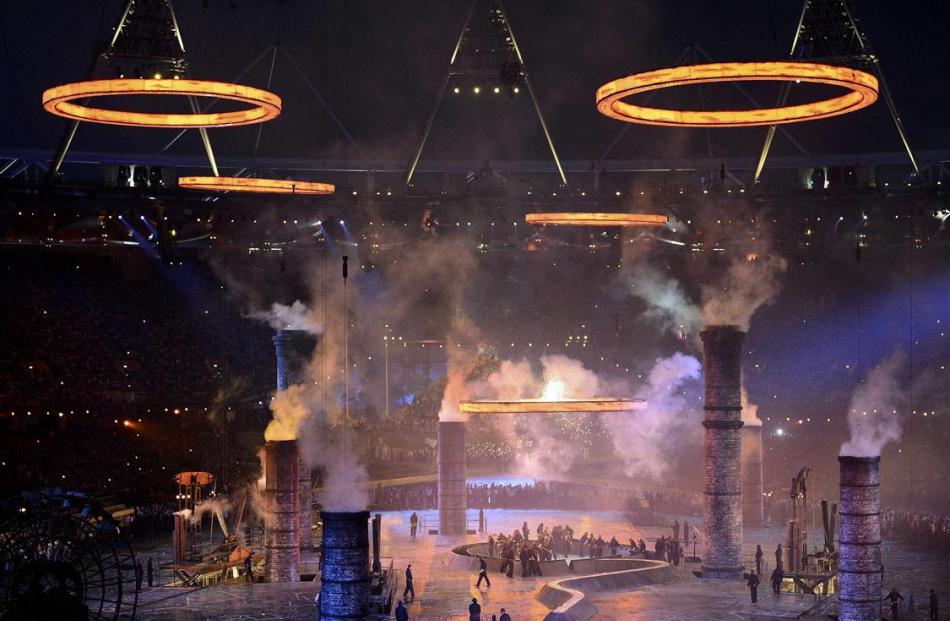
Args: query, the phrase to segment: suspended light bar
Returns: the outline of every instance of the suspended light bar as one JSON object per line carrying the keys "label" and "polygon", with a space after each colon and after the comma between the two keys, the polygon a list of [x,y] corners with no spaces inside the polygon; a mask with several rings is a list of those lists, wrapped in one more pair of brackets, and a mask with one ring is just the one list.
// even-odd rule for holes
{"label": "suspended light bar", "polygon": [[[43,108],[52,114],[76,120],[115,125],[142,127],[200,128],[238,126],[259,123],[273,119],[280,115],[282,103],[280,97],[272,93],[258,88],[223,82],[181,79],[115,79],[111,80],[95,80],[64,84],[45,90],[42,97]],[[249,104],[251,108],[225,112],[164,113],[136,112],[93,107],[72,102],[79,99],[89,99],[108,96],[122,96],[127,95],[149,95],[199,97],[211,97]]]}
{"label": "suspended light bar", "polygon": [[459,402],[459,412],[469,414],[537,414],[607,412],[630,412],[645,409],[647,405],[646,401],[637,399],[601,398],[587,399],[537,400],[526,399],[520,400],[468,400]]}
{"label": "suspended light bar", "polygon": [[656,227],[665,226],[668,222],[667,215],[651,214],[607,213],[561,212],[563,213],[532,213],[525,216],[526,223],[540,225],[585,226],[641,227]]}
{"label": "suspended light bar", "polygon": [[278,179],[234,177],[192,176],[178,178],[178,185],[183,188],[200,190],[282,194],[323,195],[329,195],[335,193],[335,186],[328,183]]}
{"label": "suspended light bar", "polygon": [[[718,63],[676,67],[635,74],[606,83],[597,90],[595,99],[597,109],[606,116],[626,122],[651,125],[690,127],[731,127],[772,125],[816,120],[849,113],[872,105],[878,98],[878,80],[871,74],[847,67],[798,62],[746,62],[742,63]],[[850,91],[843,95],[815,102],[781,107],[743,110],[679,110],[639,106],[623,100],[640,93],[674,87],[723,82],[742,82],[746,81],[769,81],[818,83],[841,87]]]}

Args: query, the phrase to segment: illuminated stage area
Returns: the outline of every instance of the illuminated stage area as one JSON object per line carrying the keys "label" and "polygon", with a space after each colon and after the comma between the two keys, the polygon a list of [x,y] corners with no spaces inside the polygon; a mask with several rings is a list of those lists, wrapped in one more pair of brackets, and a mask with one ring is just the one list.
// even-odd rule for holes
{"label": "illuminated stage area", "polygon": [[99,2],[8,1],[0,14],[7,71],[0,72],[0,441],[0,621],[654,621],[931,619],[950,604],[950,459],[950,392],[950,146],[945,99],[950,12],[867,0],[804,0],[791,4],[629,1],[314,2],[138,0]]}

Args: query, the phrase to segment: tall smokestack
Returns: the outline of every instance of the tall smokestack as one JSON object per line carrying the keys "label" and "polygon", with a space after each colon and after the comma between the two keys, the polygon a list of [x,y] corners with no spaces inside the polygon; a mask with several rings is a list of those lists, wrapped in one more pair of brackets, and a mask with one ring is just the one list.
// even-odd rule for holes
{"label": "tall smokestack", "polygon": [[744,527],[762,527],[764,523],[764,515],[762,450],[762,426],[746,422],[740,430],[741,438],[742,505],[742,516]]}
{"label": "tall smokestack", "polygon": [[840,621],[879,621],[883,587],[881,544],[879,480],[879,467],[880,457],[863,457],[839,456],[839,469],[840,475],[838,593]]}
{"label": "tall smokestack", "polygon": [[369,563],[368,511],[353,512],[322,512],[323,534],[320,600],[320,620],[348,620],[367,619],[369,612],[369,590],[371,579]]}
{"label": "tall smokestack", "polygon": [[[292,385],[309,383],[308,367],[315,345],[315,339],[308,331],[283,329],[278,331],[272,339],[275,347],[277,374],[277,390],[282,391]],[[299,502],[299,532],[300,550],[312,550],[312,493],[311,470],[305,456],[300,454],[298,494]]]}
{"label": "tall smokestack", "polygon": [[299,542],[298,521],[299,517],[298,480],[298,447],[295,439],[286,441],[267,441],[265,447],[265,580],[269,582],[292,582],[298,580]]}
{"label": "tall smokestack", "polygon": [[438,487],[439,533],[443,535],[464,535],[466,531],[466,476],[465,421],[439,421],[438,426]]}
{"label": "tall smokestack", "polygon": [[740,363],[742,342],[745,334],[735,326],[710,326],[700,334],[703,342],[705,365],[705,414],[703,424],[705,430],[704,453],[704,550],[701,569],[703,577],[712,578],[739,579],[742,572],[742,497],[740,460],[741,398],[741,384]]}

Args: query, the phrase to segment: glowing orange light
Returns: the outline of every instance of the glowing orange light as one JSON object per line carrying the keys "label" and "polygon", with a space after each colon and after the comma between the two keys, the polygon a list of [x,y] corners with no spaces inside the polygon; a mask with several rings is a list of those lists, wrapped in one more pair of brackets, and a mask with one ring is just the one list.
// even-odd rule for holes
{"label": "glowing orange light", "polygon": [[[727,127],[772,125],[822,119],[855,111],[873,104],[878,98],[878,81],[872,74],[850,68],[813,63],[791,62],[747,62],[743,63],[718,63],[668,68],[636,74],[609,82],[598,89],[595,98],[597,109],[604,115],[626,122],[653,125],[691,127]],[[843,95],[811,103],[763,109],[698,111],[653,108],[626,103],[623,99],[640,93],[672,87],[721,82],[737,82],[741,81],[790,81],[825,84],[846,88],[850,91]]]}
{"label": "glowing orange light", "polygon": [[191,176],[178,178],[179,187],[204,190],[258,193],[327,195],[335,193],[335,185],[327,183],[292,180],[234,177]]}
{"label": "glowing orange light", "polygon": [[618,213],[566,213],[538,213],[526,214],[526,223],[540,225],[546,224],[570,226],[585,226],[652,227],[665,226],[668,222],[667,215]]}
{"label": "glowing orange light", "polygon": [[468,414],[510,414],[514,413],[527,414],[534,414],[576,412],[630,412],[644,409],[647,405],[646,401],[638,399],[595,398],[591,399],[537,400],[528,399],[514,400],[475,400],[459,402],[459,411]]}
{"label": "glowing orange light", "polygon": [[[224,82],[178,79],[115,79],[111,80],[95,80],[64,84],[45,90],[42,97],[43,107],[50,113],[76,120],[115,125],[186,128],[240,126],[268,121],[280,115],[282,103],[280,97],[270,92],[257,88]],[[251,105],[251,108],[225,112],[163,113],[149,113],[106,109],[72,103],[76,100],[119,95],[169,95],[219,98]]]}

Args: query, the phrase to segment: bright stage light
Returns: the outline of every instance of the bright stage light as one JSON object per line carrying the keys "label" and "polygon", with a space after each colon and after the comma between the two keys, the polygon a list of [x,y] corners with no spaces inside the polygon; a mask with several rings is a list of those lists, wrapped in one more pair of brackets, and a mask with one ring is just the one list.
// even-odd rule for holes
{"label": "bright stage light", "polygon": [[292,180],[234,177],[194,176],[188,176],[177,179],[179,187],[190,189],[255,193],[318,195],[326,195],[333,194],[336,186],[327,183]]}
{"label": "bright stage light", "polygon": [[[688,127],[730,127],[772,125],[815,120],[848,113],[872,105],[878,98],[878,81],[873,75],[852,68],[813,63],[773,62],[718,63],[676,67],[635,74],[609,82],[598,89],[595,97],[596,107],[602,114],[621,121],[641,124]],[[742,81],[795,81],[824,84],[846,88],[849,92],[843,95],[815,102],[781,107],[744,110],[717,110],[707,111],[652,108],[624,102],[625,98],[641,93],[673,87],[722,82],[738,82]]]}
{"label": "bright stage light", "polygon": [[[281,99],[277,95],[261,89],[235,84],[212,81],[168,79],[117,79],[113,80],[93,80],[60,85],[44,91],[42,98],[43,107],[50,113],[75,120],[126,126],[189,128],[238,126],[258,123],[274,119],[281,114]],[[164,113],[148,113],[98,108],[72,102],[100,97],[121,95],[149,95],[199,97],[211,97],[249,104],[251,108],[226,112]]]}
{"label": "bright stage light", "polygon": [[605,213],[591,212],[558,212],[525,214],[526,223],[539,225],[586,226],[648,227],[658,227],[665,226],[668,222],[668,216],[656,214]]}
{"label": "bright stage light", "polygon": [[468,414],[536,414],[606,412],[630,412],[645,409],[647,405],[646,401],[637,399],[601,398],[590,399],[569,399],[547,400],[543,399],[499,400],[468,400],[459,402],[459,411]]}

